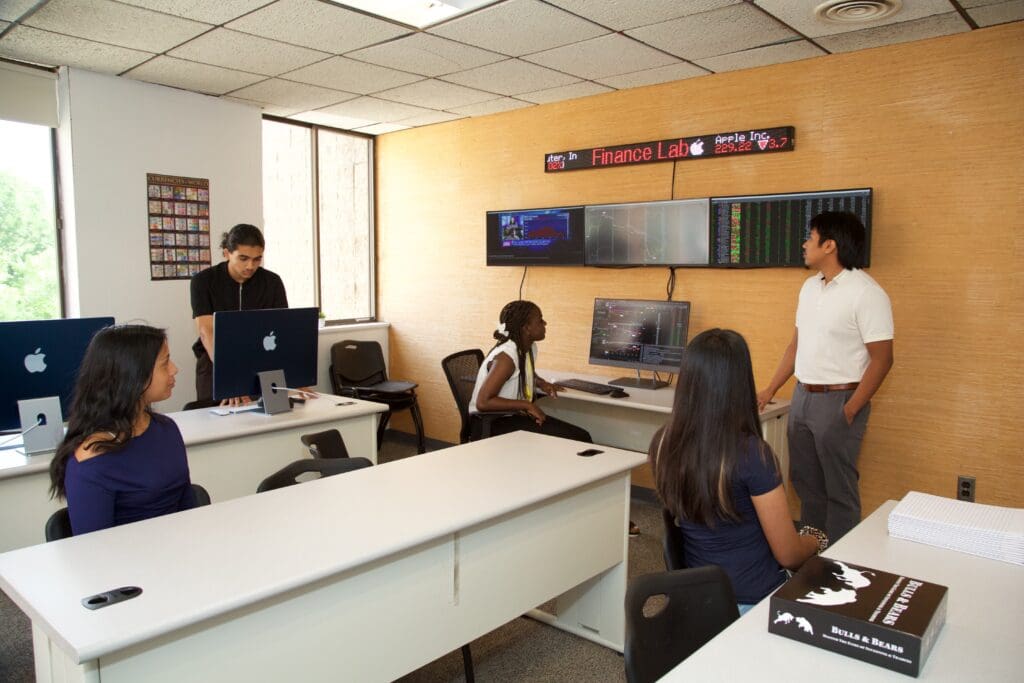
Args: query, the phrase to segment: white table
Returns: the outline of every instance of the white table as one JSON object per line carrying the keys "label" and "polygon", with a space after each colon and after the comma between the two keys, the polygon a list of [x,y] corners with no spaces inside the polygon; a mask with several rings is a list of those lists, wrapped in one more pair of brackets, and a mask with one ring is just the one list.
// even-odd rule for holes
{"label": "white table", "polygon": [[[292,461],[310,456],[298,438],[303,434],[333,428],[339,429],[351,455],[367,457],[375,462],[377,414],[386,411],[386,405],[326,395],[308,401],[289,412],[276,415],[252,412],[221,416],[213,415],[207,409],[168,414],[180,427],[187,450],[191,479],[208,490],[214,503],[253,493],[262,479]],[[0,552],[44,542],[44,524],[51,513],[66,504],[49,498],[49,467],[53,453],[25,456],[10,450],[0,451]]]}
{"label": "white table", "polygon": [[[0,586],[32,619],[37,681],[202,681],[385,681],[399,677],[558,596],[553,624],[621,651],[624,631],[629,470],[643,460],[641,454],[611,449],[590,458],[574,454],[587,445],[522,431],[312,482],[0,555]],[[93,612],[79,605],[80,598],[125,585],[141,586],[142,595]]]}
{"label": "white table", "polygon": [[[946,622],[921,673],[920,681],[986,681],[1021,681],[1024,676],[1024,629],[1020,623],[1024,610],[1024,567],[887,536],[887,518],[897,501],[888,501],[826,552],[824,556],[944,585],[949,588]],[[904,683],[911,679],[905,675],[768,633],[769,603],[766,599],[669,673],[662,681],[801,681],[816,680],[836,682],[890,681]]]}
{"label": "white table", "polygon": [[[625,388],[629,396],[625,398],[616,398],[569,389],[560,393],[556,399],[543,398],[542,408],[546,413],[588,430],[595,442],[612,446],[646,453],[654,433],[664,425],[671,411],[675,393],[675,385],[656,390]],[[760,416],[764,438],[779,458],[785,486],[789,488],[787,424],[790,403],[788,399],[776,399]],[[551,382],[569,378],[576,378],[607,384],[610,378],[576,373],[539,369],[538,375]],[[653,480],[648,475],[635,483],[653,486]]]}

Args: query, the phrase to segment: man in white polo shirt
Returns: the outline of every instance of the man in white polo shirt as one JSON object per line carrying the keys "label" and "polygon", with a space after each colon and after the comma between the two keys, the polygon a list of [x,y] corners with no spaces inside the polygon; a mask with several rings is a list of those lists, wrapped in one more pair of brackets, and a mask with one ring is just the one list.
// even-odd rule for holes
{"label": "man in white polo shirt", "polygon": [[811,234],[803,245],[805,265],[819,273],[806,280],[799,294],[795,333],[768,387],[758,393],[758,409],[762,409],[794,372],[798,381],[792,400],[788,426],[790,478],[801,501],[802,523],[825,530],[832,544],[859,523],[861,517],[857,461],[870,410],[869,402],[893,365],[893,321],[890,300],[878,283],[860,269],[864,261],[865,230],[857,216],[846,212],[823,212],[810,220]]}

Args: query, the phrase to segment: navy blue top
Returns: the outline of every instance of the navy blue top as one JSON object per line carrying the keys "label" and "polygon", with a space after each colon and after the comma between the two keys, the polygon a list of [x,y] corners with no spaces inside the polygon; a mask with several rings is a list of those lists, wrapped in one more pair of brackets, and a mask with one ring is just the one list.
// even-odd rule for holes
{"label": "navy blue top", "polygon": [[146,431],[130,440],[124,449],[95,456],[80,462],[72,454],[68,459],[65,477],[66,495],[73,533],[77,535],[196,507],[197,503],[191,486],[184,442],[177,425],[170,418],[154,414]]}
{"label": "navy blue top", "polygon": [[779,471],[769,452],[762,456],[759,450],[761,440],[750,436],[739,454],[732,481],[732,498],[734,509],[742,521],[719,520],[713,528],[681,520],[680,525],[684,541],[684,557],[688,567],[719,565],[729,574],[737,601],[741,603],[754,603],[760,601],[783,582],[787,575],[775,559],[759,522],[751,497],[768,493],[783,483]]}

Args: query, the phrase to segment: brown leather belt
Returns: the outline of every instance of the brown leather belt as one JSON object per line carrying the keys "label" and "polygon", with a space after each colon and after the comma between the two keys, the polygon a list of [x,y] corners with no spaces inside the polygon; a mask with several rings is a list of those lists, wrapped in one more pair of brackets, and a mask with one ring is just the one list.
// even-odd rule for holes
{"label": "brown leather belt", "polygon": [[800,382],[800,384],[808,391],[815,393],[824,393],[832,391],[843,391],[854,390],[859,386],[858,382],[828,385],[820,384],[808,384]]}

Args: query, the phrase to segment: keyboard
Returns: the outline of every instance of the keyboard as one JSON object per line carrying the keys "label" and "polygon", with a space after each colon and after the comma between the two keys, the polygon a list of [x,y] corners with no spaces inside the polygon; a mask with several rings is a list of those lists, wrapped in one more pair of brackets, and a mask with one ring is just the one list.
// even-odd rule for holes
{"label": "keyboard", "polygon": [[571,389],[582,391],[595,394],[608,394],[616,390],[616,387],[610,386],[605,384],[579,379],[563,379],[555,382],[555,384]]}
{"label": "keyboard", "polygon": [[263,406],[261,401],[257,401],[246,405],[231,407],[226,406],[211,408],[209,412],[216,415],[224,416],[246,412],[259,411],[263,411]]}

